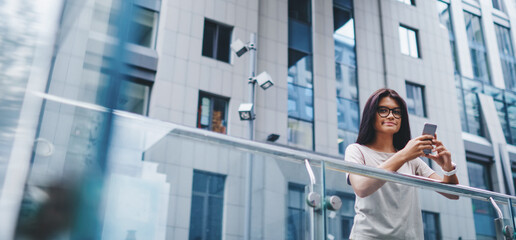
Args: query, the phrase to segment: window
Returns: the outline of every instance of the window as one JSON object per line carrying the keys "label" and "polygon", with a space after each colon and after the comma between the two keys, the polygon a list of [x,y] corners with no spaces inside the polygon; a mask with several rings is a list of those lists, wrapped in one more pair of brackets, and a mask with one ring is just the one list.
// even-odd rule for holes
{"label": "window", "polygon": [[516,58],[514,57],[514,53],[509,29],[499,25],[495,23],[495,30],[497,37],[498,46],[501,60],[504,80],[506,89],[516,90]]}
{"label": "window", "polygon": [[220,97],[204,92],[200,92],[199,94],[198,111],[197,128],[205,129],[208,130],[224,134],[226,134],[227,130],[227,111],[229,99],[228,98]]}
{"label": "window", "polygon": [[345,148],[356,140],[358,134],[359,116],[358,87],[357,78],[354,25],[352,0],[335,0],[333,9],[334,17],[334,34],[333,34],[335,45],[335,61],[336,79],[337,103],[338,137],[337,142],[340,154],[344,154]]}
{"label": "window", "polygon": [[400,25],[399,28],[399,33],[400,43],[401,53],[415,58],[419,58],[420,56],[418,48],[418,41],[417,30],[416,30]]}
{"label": "window", "polygon": [[450,46],[452,58],[455,69],[455,73],[460,73],[457,51],[455,41],[453,26],[451,23],[451,19],[450,6],[449,4],[441,1],[437,1],[437,6],[439,19],[441,24],[447,28],[450,42]]}
{"label": "window", "polygon": [[354,208],[355,202],[355,197],[353,194],[349,194],[341,192],[332,191],[328,190],[326,194],[328,196],[334,195],[339,197],[342,201],[342,205],[340,209],[332,213],[331,211],[327,211],[328,216],[329,216],[327,224],[328,224],[328,234],[331,234],[335,240],[341,240],[348,239],[351,232],[352,227],[355,214]]}
{"label": "window", "polygon": [[197,170],[194,170],[193,177],[192,195],[190,217],[190,221],[189,240],[200,240],[209,239],[218,240],[222,239],[222,229],[223,211],[225,180],[225,175],[216,174]]}
{"label": "window", "polygon": [[415,6],[415,0],[397,0],[400,2],[404,3],[408,5],[412,5]]}
{"label": "window", "polygon": [[503,0],[492,0],[492,4],[494,9],[497,9],[501,11],[505,11],[505,7],[503,3]]}
{"label": "window", "polygon": [[488,66],[487,57],[487,53],[484,42],[483,37],[483,33],[481,24],[480,17],[467,12],[464,12],[465,21],[468,40],[470,51],[472,66],[475,80],[478,80],[486,83],[490,83],[490,76]]}
{"label": "window", "polygon": [[480,110],[480,103],[477,94],[478,93],[482,92],[483,86],[482,81],[474,80],[459,76],[455,76],[460,79],[456,81],[460,84],[457,88],[459,108],[461,112],[460,112],[462,128],[462,131],[466,132],[480,136],[485,136],[482,121]]}
{"label": "window", "polygon": [[309,25],[311,24],[311,5],[310,0],[289,0],[288,3],[288,9],[289,7],[288,15],[289,19],[293,19]]}
{"label": "window", "polygon": [[313,149],[313,123],[300,120],[289,117],[288,120],[288,127],[287,132],[289,145],[301,148],[309,149]]}
{"label": "window", "polygon": [[120,92],[117,104],[117,109],[139,114],[146,115],[148,114],[148,107],[150,95],[151,87],[150,83],[143,81],[122,80],[121,83]]}
{"label": "window", "polygon": [[[495,239],[496,233],[493,220],[496,216],[490,202],[472,199],[472,203],[477,239]],[[480,156],[474,157],[467,153],[467,164],[469,183],[471,187],[479,188],[492,191],[493,189],[491,181],[490,169],[491,163],[489,158]]]}
{"label": "window", "polygon": [[129,30],[129,34],[128,41],[135,44],[151,48],[155,48],[156,34],[158,17],[156,12],[146,8],[138,7],[134,7],[134,16],[131,23]]}
{"label": "window", "polygon": [[216,59],[225,62],[229,63],[230,49],[231,36],[233,27],[226,25],[207,19],[205,19],[204,28],[203,42],[202,55],[208,57]]}
{"label": "window", "polygon": [[305,205],[306,203],[304,195],[304,186],[299,184],[289,183],[288,190],[288,199],[287,234],[286,239],[291,240],[304,239],[304,232],[306,228],[305,223]]}
{"label": "window", "polygon": [[313,131],[314,112],[313,99],[313,76],[311,18],[311,1],[307,0],[288,0],[288,6],[289,10],[288,29],[288,77],[287,79],[288,85],[288,145],[314,150]]}
{"label": "window", "polygon": [[439,214],[437,213],[430,212],[426,211],[422,211],[423,224],[424,228],[424,239],[427,240],[438,240],[442,239],[441,236],[440,223],[439,218]]}
{"label": "window", "polygon": [[407,82],[406,83],[407,101],[406,101],[409,114],[411,114],[422,117],[426,117],[425,105],[424,96],[424,88],[423,86]]}

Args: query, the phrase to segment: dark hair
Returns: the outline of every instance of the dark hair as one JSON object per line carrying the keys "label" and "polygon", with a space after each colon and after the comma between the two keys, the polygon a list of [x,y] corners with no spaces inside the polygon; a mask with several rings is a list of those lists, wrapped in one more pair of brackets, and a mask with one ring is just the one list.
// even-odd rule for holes
{"label": "dark hair", "polygon": [[386,97],[390,97],[394,99],[398,104],[402,110],[401,124],[400,128],[398,132],[394,134],[393,139],[393,144],[396,150],[400,150],[404,148],[407,143],[411,138],[408,114],[406,105],[405,101],[401,98],[397,92],[391,89],[383,88],[376,91],[370,96],[365,105],[363,112],[358,135],[356,142],[357,143],[364,145],[371,143],[375,138],[376,134],[376,130],[374,129],[375,119],[376,121],[377,108],[380,100]]}

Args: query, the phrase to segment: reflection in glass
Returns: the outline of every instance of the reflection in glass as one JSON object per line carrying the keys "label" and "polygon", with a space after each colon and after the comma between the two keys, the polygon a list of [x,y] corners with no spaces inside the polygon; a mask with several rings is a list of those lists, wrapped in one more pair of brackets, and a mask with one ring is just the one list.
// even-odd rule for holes
{"label": "reflection in glass", "polygon": [[516,58],[515,58],[509,29],[495,23],[495,28],[498,44],[499,51],[501,60],[504,80],[506,89],[516,90]]}
{"label": "reflection in glass", "polygon": [[338,138],[337,142],[338,144],[339,154],[344,154],[345,152],[346,147],[350,144],[355,143],[358,136],[358,133],[356,132],[352,132],[339,129],[338,130]]}
{"label": "reflection in glass", "polygon": [[289,14],[288,23],[288,75],[287,79],[288,85],[288,144],[290,145],[313,150],[313,120],[314,116],[313,93],[313,65],[312,48],[311,1],[305,0],[288,0],[288,10]]}
{"label": "reflection in glass", "polygon": [[439,214],[434,212],[422,211],[423,222],[424,230],[424,240],[440,240],[441,238],[441,232],[440,227]]}
{"label": "reflection in glass", "polygon": [[312,56],[289,48],[289,54],[288,59],[289,63],[288,74],[288,82],[300,86],[309,88],[313,88],[313,78],[312,67],[313,69],[312,60]]}
{"label": "reflection in glass", "polygon": [[505,105],[503,101],[496,101],[495,99],[494,104],[495,102],[495,107],[497,111],[499,120],[502,127],[503,132],[506,139],[507,143],[512,143],[511,133],[509,124],[506,113],[507,113],[507,110]]}
{"label": "reflection in glass", "polygon": [[503,1],[504,0],[492,0],[492,2],[493,8],[497,9],[501,11],[505,11],[505,7]]}
{"label": "reflection in glass", "polygon": [[355,142],[358,131],[359,119],[358,86],[356,62],[354,23],[352,1],[348,0],[335,0],[333,9],[334,19],[334,34],[333,34],[335,46],[335,61],[337,104],[338,136],[337,142],[340,155],[343,154],[345,149],[348,144]]}
{"label": "reflection in glass", "polygon": [[329,216],[327,224],[328,228],[328,233],[332,235],[336,240],[341,240],[348,239],[351,232],[352,227],[355,214],[354,208],[355,202],[355,196],[351,194],[342,192],[327,190],[326,192],[326,196],[339,196],[342,202],[342,207],[338,211],[332,212],[327,213]]}
{"label": "reflection in glass", "polygon": [[151,48],[154,48],[156,36],[157,26],[157,21],[158,17],[156,12],[145,8],[139,7],[134,7],[134,14],[129,31],[129,36],[128,41],[135,44]]}
{"label": "reflection in glass", "polygon": [[289,145],[311,150],[313,147],[313,123],[295,119],[288,117],[288,128],[287,133]]}
{"label": "reflection in glass", "polygon": [[453,26],[451,23],[451,14],[449,6],[449,4],[441,1],[436,1],[437,5],[439,19],[441,24],[447,28],[449,37],[450,45],[452,60],[454,64],[455,69],[455,73],[460,73],[457,51],[455,44],[455,40]]}
{"label": "reflection in glass", "polygon": [[426,117],[425,105],[424,96],[424,87],[419,85],[406,82],[406,86],[407,98],[406,102],[409,113],[418,116],[422,117]]}
{"label": "reflection in glass", "polygon": [[480,136],[483,136],[483,132],[482,128],[480,110],[480,104],[476,93],[469,92],[465,91],[464,94],[465,110],[467,121],[467,132]]}
{"label": "reflection in glass", "polygon": [[288,112],[289,116],[307,121],[313,121],[314,117],[313,116],[313,93],[312,89],[297,86],[293,84],[289,83],[288,86]]}
{"label": "reflection in glass", "polygon": [[193,240],[202,239],[222,239],[222,227],[225,177],[224,175],[195,170],[193,171],[193,182],[190,218],[190,230],[189,239]]}
{"label": "reflection in glass", "polygon": [[487,56],[487,52],[485,46],[483,36],[482,25],[481,27],[480,17],[467,12],[464,12],[465,21],[467,34],[471,57],[472,66],[475,79],[488,83],[490,82],[490,76],[488,66]]}
{"label": "reflection in glass", "polygon": [[147,115],[148,104],[150,97],[150,86],[127,80],[121,81],[121,85],[120,94],[117,105],[117,109],[139,114],[143,115]]}
{"label": "reflection in glass", "polygon": [[337,113],[338,121],[338,128],[344,130],[354,132],[358,132],[359,126],[359,107],[357,102],[341,98],[337,98],[338,103],[337,104],[338,109]]}
{"label": "reflection in glass", "polygon": [[[488,239],[496,237],[493,219],[497,217],[496,216],[492,207],[490,203],[485,201],[478,200],[472,199],[473,212],[475,223],[475,228],[478,239]],[[470,160],[472,159],[467,159],[467,166],[469,182],[471,187],[479,188],[492,191],[492,185],[490,172],[490,164],[485,162],[479,162]]]}
{"label": "reflection in glass", "polygon": [[304,207],[305,203],[304,198],[304,186],[296,184],[289,183],[288,190],[288,205],[287,228],[287,234],[286,239],[291,240],[304,239],[305,223],[305,212]]}

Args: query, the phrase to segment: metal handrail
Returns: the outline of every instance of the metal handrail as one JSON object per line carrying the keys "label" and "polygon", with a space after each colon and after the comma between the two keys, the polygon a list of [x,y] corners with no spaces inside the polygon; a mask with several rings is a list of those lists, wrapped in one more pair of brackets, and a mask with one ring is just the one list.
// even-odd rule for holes
{"label": "metal handrail", "polygon": [[162,122],[164,124],[173,124],[171,134],[174,134],[191,138],[198,140],[228,145],[247,151],[252,151],[269,154],[302,162],[306,159],[310,159],[311,162],[316,164],[324,161],[329,169],[336,171],[351,173],[388,181],[450,194],[486,201],[491,197],[496,201],[506,205],[509,199],[513,200],[513,206],[516,206],[516,197],[504,194],[476,188],[468,186],[442,183],[436,180],[427,178],[403,174],[395,172],[391,172],[376,168],[348,162],[344,161],[340,158],[332,156],[292,149],[282,146],[248,140],[195,128],[188,127],[170,123]]}

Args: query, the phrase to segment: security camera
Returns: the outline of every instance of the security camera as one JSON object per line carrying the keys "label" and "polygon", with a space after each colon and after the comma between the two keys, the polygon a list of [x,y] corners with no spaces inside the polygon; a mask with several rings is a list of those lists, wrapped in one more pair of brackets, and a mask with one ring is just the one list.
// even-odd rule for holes
{"label": "security camera", "polygon": [[266,90],[267,89],[273,85],[274,83],[272,80],[270,75],[266,72],[263,72],[259,74],[255,79],[262,89]]}
{"label": "security camera", "polygon": [[244,121],[248,120],[252,120],[255,119],[253,107],[253,104],[251,103],[241,103],[239,107],[239,112],[240,120]]}
{"label": "security camera", "polygon": [[238,39],[232,43],[230,47],[236,54],[239,57],[246,53],[248,51],[248,47],[239,39]]}

